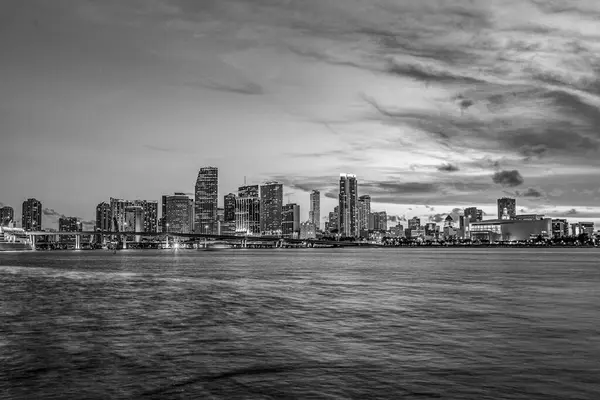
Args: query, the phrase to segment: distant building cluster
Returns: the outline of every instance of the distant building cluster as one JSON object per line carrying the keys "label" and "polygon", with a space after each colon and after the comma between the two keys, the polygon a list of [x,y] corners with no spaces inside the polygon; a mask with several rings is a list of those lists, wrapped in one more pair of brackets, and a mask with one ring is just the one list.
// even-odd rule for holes
{"label": "distant building cluster", "polygon": [[[371,195],[359,195],[357,175],[340,173],[337,205],[328,213],[323,229],[321,225],[320,191],[315,189],[309,193],[308,221],[300,221],[300,205],[293,203],[284,204],[283,184],[275,181],[268,181],[261,185],[242,185],[236,192],[223,195],[223,207],[219,207],[219,172],[217,167],[201,167],[196,178],[193,198],[182,192],[162,196],[159,215],[159,202],[152,200],[129,200],[112,198],[97,205],[96,210],[95,230],[107,232],[130,232],[138,242],[142,234],[159,232],[188,234],[192,233],[216,235],[271,236],[289,238],[311,239],[324,236],[335,239],[380,241],[386,238],[400,238],[425,241],[464,239],[495,242],[500,241],[521,241],[533,238],[559,238],[586,234],[591,237],[594,233],[594,222],[580,222],[569,224],[566,219],[553,219],[534,214],[517,215],[516,199],[504,197],[497,200],[497,218],[485,220],[483,211],[476,207],[468,207],[458,214],[448,215],[442,224],[431,222],[422,223],[418,217],[405,221],[406,225],[388,226],[388,216],[386,211],[372,211]],[[22,203],[22,228],[28,231],[42,231],[42,203],[31,197]],[[59,220],[59,232],[73,232],[82,231],[82,223],[75,217],[62,216]],[[14,210],[7,205],[0,209],[0,225],[5,226],[15,223]]]}

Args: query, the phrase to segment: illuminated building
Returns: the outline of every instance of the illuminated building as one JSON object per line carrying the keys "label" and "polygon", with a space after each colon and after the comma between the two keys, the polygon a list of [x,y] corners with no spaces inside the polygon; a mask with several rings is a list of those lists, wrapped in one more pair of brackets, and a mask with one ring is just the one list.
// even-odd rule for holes
{"label": "illuminated building", "polygon": [[511,219],[515,218],[516,214],[516,199],[504,197],[497,200],[498,219]]}
{"label": "illuminated building", "polygon": [[218,169],[215,167],[204,167],[199,170],[196,182],[195,189],[195,215],[194,228],[195,232],[205,234],[217,234],[217,219],[218,197]]}
{"label": "illuminated building", "polygon": [[468,207],[470,208],[465,208],[464,211],[465,223],[482,221],[483,219],[483,210],[479,209],[475,207]]}
{"label": "illuminated building", "polygon": [[371,207],[371,197],[368,195],[364,195],[359,197],[358,202],[358,218],[359,232],[361,232],[361,236],[364,236],[364,232],[374,228],[370,225],[371,219],[370,221]]}
{"label": "illuminated building", "polygon": [[260,196],[261,200],[260,209],[260,226],[261,234],[266,235],[281,235],[283,196],[283,185],[277,182],[268,182],[260,186]]}
{"label": "illuminated building", "polygon": [[22,207],[22,228],[26,231],[42,231],[42,206],[41,202],[33,198],[30,198],[23,202]]}
{"label": "illuminated building", "polygon": [[589,235],[590,237],[594,235],[594,222],[579,222],[580,229],[581,233],[583,233]]}
{"label": "illuminated building", "polygon": [[412,230],[416,230],[420,229],[421,225],[421,222],[420,218],[416,217],[411,218],[413,219],[408,220],[408,229]]}
{"label": "illuminated building", "polygon": [[0,208],[0,226],[7,226],[12,222],[14,221],[14,211],[12,207],[8,206],[3,206],[5,207]]}
{"label": "illuminated building", "polygon": [[140,200],[136,200],[132,202],[132,206],[137,206],[142,207],[144,215],[143,217],[144,219],[142,231],[144,232],[153,233],[157,232],[158,218],[158,201]]}
{"label": "illuminated building", "polygon": [[[82,225],[79,221],[77,217],[60,217],[58,223],[58,232],[77,232],[82,231]],[[64,242],[72,241],[76,238],[73,236],[61,236],[59,241]]]}
{"label": "illuminated building", "polygon": [[292,203],[283,206],[282,215],[282,235],[285,237],[293,238],[298,236],[300,228],[300,209],[299,205]]}
{"label": "illuminated building", "polygon": [[95,229],[101,231],[105,231],[107,232],[111,230],[111,216],[112,218],[111,208],[110,204],[106,202],[101,202],[103,203],[98,204],[96,208],[96,218]]}
{"label": "illuminated building", "polygon": [[300,224],[300,239],[312,239],[316,238],[316,233],[317,229],[315,225],[312,221],[307,221]]}
{"label": "illuminated building", "polygon": [[330,232],[337,231],[338,229],[339,206],[334,207],[334,211],[329,213],[328,222],[326,228],[327,231]]}
{"label": "illuminated building", "polygon": [[549,218],[538,220],[497,219],[470,223],[470,234],[472,240],[484,240],[492,242],[501,241],[524,241],[541,236],[545,238],[552,236],[552,220]]}
{"label": "illuminated building", "polygon": [[173,195],[169,195],[163,196],[164,208],[165,212],[164,219],[164,232],[171,233],[193,233],[194,215],[194,204],[193,200],[183,193],[176,193]]}
{"label": "illuminated building", "polygon": [[[144,228],[144,211],[143,207],[139,206],[127,206],[124,210],[124,221],[123,232],[137,232],[135,233],[143,232]],[[136,242],[141,242],[141,235],[135,235],[133,240]]]}
{"label": "illuminated building", "polygon": [[309,222],[310,220],[318,231],[321,228],[320,215],[320,192],[317,190],[313,190],[310,194]]}
{"label": "illuminated building", "polygon": [[238,196],[235,200],[235,231],[237,234],[252,235],[260,235],[260,210],[259,185],[251,185],[249,186],[243,186],[238,188]]}
{"label": "illuminated building", "polygon": [[227,222],[235,221],[235,212],[236,194],[232,193],[230,193],[224,196],[224,221]]}
{"label": "illuminated building", "polygon": [[120,232],[124,231],[125,217],[125,209],[133,205],[133,202],[121,199],[111,198],[110,197],[111,217],[111,231],[116,232]]}
{"label": "illuminated building", "polygon": [[569,236],[569,227],[568,223],[566,219],[552,219],[552,236],[555,238],[559,238]]}
{"label": "illuminated building", "polygon": [[338,222],[339,232],[342,236],[349,237],[356,237],[359,235],[358,216],[358,188],[356,175],[350,174],[340,174],[339,193],[339,211]]}

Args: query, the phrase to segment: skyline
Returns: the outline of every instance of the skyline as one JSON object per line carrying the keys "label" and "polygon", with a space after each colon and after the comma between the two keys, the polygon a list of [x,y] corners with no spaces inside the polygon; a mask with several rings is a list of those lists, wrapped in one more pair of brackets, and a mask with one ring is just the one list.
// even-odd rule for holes
{"label": "skyline", "polygon": [[0,189],[0,203],[12,206],[19,217],[22,200],[33,196],[44,204],[44,224],[56,224],[60,214],[93,221],[96,204],[109,198],[160,200],[162,194],[191,193],[200,166],[213,165],[220,170],[219,204],[248,177],[248,185],[274,180],[284,184],[284,198],[300,205],[302,222],[308,219],[310,190],[321,191],[321,216],[325,218],[337,203],[338,173],[355,173],[359,179],[359,195],[370,194],[374,211],[386,210],[389,216],[441,220],[455,208],[478,207],[493,217],[497,199],[505,196],[517,198],[517,213],[540,213],[551,217],[600,222],[600,91],[598,63],[600,36],[594,17],[600,15],[600,4],[586,1],[572,2],[569,8],[532,2],[494,1],[478,4],[467,1],[439,2],[329,0],[280,5],[264,0],[207,2],[175,1],[17,1],[3,1],[0,71],[6,79],[0,81]]}

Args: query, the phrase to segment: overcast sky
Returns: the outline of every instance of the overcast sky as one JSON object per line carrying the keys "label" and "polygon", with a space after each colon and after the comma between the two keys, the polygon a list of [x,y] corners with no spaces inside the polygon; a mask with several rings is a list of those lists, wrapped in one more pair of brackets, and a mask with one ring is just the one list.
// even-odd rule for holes
{"label": "overcast sky", "polygon": [[246,181],[255,185],[274,178],[284,183],[290,200],[301,205],[303,220],[308,217],[308,191],[322,190],[322,218],[335,206],[340,172],[357,174],[360,194],[371,194],[374,210],[387,210],[390,215],[438,219],[456,207],[481,206],[493,218],[498,196],[516,196],[518,211],[600,222],[600,1],[466,0],[50,0],[2,0],[0,7],[0,202],[14,206],[20,217],[22,199],[35,196],[47,210],[43,225],[51,227],[60,213],[93,220],[96,204],[111,197],[154,199],[175,191],[192,192],[198,169],[208,165],[220,168],[220,198]]}

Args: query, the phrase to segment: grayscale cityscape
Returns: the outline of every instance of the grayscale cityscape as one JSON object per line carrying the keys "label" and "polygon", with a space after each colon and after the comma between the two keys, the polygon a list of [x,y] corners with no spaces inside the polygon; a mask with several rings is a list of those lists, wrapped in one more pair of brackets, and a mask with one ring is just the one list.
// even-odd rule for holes
{"label": "grayscale cityscape", "polygon": [[0,400],[163,399],[259,400],[290,399],[599,400],[600,392],[600,0],[132,0],[0,0]]}

